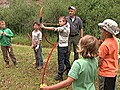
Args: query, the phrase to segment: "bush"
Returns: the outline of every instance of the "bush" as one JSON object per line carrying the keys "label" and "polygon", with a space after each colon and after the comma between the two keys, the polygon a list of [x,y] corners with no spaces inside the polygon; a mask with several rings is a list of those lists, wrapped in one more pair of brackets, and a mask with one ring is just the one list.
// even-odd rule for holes
{"label": "bush", "polygon": [[[120,26],[120,10],[119,6],[120,0],[10,0],[10,7],[8,8],[0,8],[0,20],[2,20],[2,19],[6,21],[8,27],[16,34],[22,34],[31,33],[33,29],[33,24],[34,20],[39,20],[39,10],[43,5],[43,22],[57,23],[58,21],[59,16],[63,15],[67,16],[68,14],[68,7],[72,5],[73,6],[75,6],[77,10],[76,15],[80,16],[83,21],[84,27],[84,35],[86,34],[90,34],[96,36],[97,38],[100,34],[97,24],[107,18],[111,18],[115,20]],[[57,35],[56,33],[45,31],[48,37],[52,39],[50,35]],[[36,4],[36,1],[41,4]],[[56,39],[57,39],[57,37],[53,38]]]}
{"label": "bush", "polygon": [[10,7],[8,8],[1,8],[0,11],[1,15],[0,16],[0,20],[5,20],[7,24],[7,25],[13,32],[17,34],[22,34],[20,33],[24,34],[28,32],[31,32],[33,30],[33,26],[32,26],[34,19],[35,21],[37,17],[38,19],[38,15],[39,17],[37,10],[39,9],[39,5],[38,7],[35,3],[30,3],[25,0],[11,0],[10,3]]}
{"label": "bush", "polygon": [[119,5],[120,1],[118,0],[59,0],[61,1],[57,0],[46,0],[46,3],[44,3],[44,6],[45,10],[44,11],[45,17],[44,17],[47,23],[47,21],[53,22],[57,22],[57,20],[60,15],[68,15],[68,10],[67,10],[70,5],[71,7],[71,5],[76,7],[77,11],[77,15],[81,17],[83,21],[84,25],[84,34],[90,34],[95,36],[99,36],[100,33],[99,32],[98,25],[97,24],[107,18],[111,18],[118,22],[119,25],[120,21],[120,12],[119,12],[120,10]]}

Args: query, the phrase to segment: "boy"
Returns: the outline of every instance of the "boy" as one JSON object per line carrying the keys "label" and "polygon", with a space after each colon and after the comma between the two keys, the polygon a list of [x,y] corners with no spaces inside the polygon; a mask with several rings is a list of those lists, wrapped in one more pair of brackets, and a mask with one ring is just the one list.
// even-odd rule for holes
{"label": "boy", "polygon": [[104,41],[99,48],[99,60],[98,58],[99,64],[99,73],[98,71],[99,77],[99,90],[114,90],[115,86],[116,79],[118,68],[118,45],[116,37],[113,35],[115,35],[119,33],[119,31],[117,31],[118,25],[114,20],[110,19],[107,19],[105,20],[101,23],[98,24],[99,28],[100,26],[101,37],[105,39]]}
{"label": "boy", "polygon": [[[68,22],[67,24],[66,17],[65,16],[61,16],[59,19],[59,25],[61,26],[56,28],[52,27],[45,27],[42,23],[41,28],[43,28],[48,30],[52,30],[60,32],[59,33],[58,49],[58,75],[57,75],[53,78],[56,80],[63,80],[63,74],[65,70],[67,70],[67,73],[69,71],[71,66],[70,67],[70,63],[68,55],[68,39],[70,31],[70,26]],[[66,67],[66,68],[64,71],[64,64]]]}
{"label": "boy", "polygon": [[32,33],[32,47],[34,50],[34,51],[36,62],[35,68],[37,68],[39,70],[43,68],[43,64],[42,51],[42,43],[41,45],[42,39],[42,34],[40,30],[39,29],[39,23],[35,22],[34,21],[33,28],[34,26],[34,31]]}
{"label": "boy", "polygon": [[95,57],[97,56],[99,44],[98,46],[98,40],[94,37],[90,35],[87,35],[80,39],[80,40],[78,44],[78,51],[82,57],[82,58],[79,59],[74,61],[72,66],[68,74],[68,78],[65,80],[57,84],[50,86],[46,86],[41,88],[40,90],[56,90],[61,89],[65,87],[70,86],[72,83],[72,90],[95,90],[94,82],[96,78],[97,75],[98,63],[97,59]]}
{"label": "boy", "polygon": [[11,39],[13,36],[13,35],[12,31],[8,28],[6,28],[6,26],[5,21],[1,20],[0,23],[0,40],[1,48],[3,56],[4,59],[6,64],[6,68],[9,68],[10,67],[9,63],[8,52],[9,54],[9,55],[13,63],[16,67],[18,67],[15,56],[13,52],[13,49],[11,43]]}

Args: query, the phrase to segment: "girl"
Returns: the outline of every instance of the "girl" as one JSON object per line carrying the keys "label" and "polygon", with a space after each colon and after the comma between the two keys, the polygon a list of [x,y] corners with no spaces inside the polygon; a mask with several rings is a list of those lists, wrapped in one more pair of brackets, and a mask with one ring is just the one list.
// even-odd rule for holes
{"label": "girl", "polygon": [[87,35],[85,36],[84,37],[80,39],[78,46],[78,51],[82,57],[82,58],[79,59],[74,61],[72,66],[68,74],[68,78],[65,80],[57,84],[50,86],[46,86],[39,89],[42,90],[57,90],[71,85],[72,83],[72,89],[75,90],[95,90],[94,82],[96,78],[97,74],[97,70],[98,64],[97,59],[95,57],[97,56],[99,44],[98,46],[98,40],[94,37],[90,35]]}

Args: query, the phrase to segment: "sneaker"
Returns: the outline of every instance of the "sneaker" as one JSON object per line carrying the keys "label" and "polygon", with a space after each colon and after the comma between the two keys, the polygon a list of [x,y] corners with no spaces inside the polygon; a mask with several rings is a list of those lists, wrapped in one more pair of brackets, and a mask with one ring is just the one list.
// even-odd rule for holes
{"label": "sneaker", "polygon": [[6,61],[6,66],[4,67],[9,68],[10,67],[9,62],[10,61]]}
{"label": "sneaker", "polygon": [[11,66],[8,64],[6,64],[6,68],[9,68]]}
{"label": "sneaker", "polygon": [[15,67],[18,68],[18,65],[16,63]]}
{"label": "sneaker", "polygon": [[60,80],[58,81],[63,81],[63,77],[62,76],[58,74],[59,75],[57,75],[53,78],[57,81]]}
{"label": "sneaker", "polygon": [[40,66],[36,68],[38,69],[36,70],[40,70],[44,67]]}
{"label": "sneaker", "polygon": [[13,62],[14,65],[17,69],[18,67],[18,66],[16,62]]}

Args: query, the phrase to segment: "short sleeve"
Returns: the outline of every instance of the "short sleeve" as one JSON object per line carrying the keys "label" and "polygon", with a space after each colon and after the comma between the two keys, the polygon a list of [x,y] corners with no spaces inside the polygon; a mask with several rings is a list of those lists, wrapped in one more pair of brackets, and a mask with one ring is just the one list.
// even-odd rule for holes
{"label": "short sleeve", "polygon": [[38,37],[39,40],[42,40],[42,34],[43,33],[39,32]]}
{"label": "short sleeve", "polygon": [[81,70],[81,65],[76,61],[78,60],[74,61],[74,62],[68,74],[68,76],[74,78],[74,79],[78,79],[79,74],[81,73],[80,68]]}
{"label": "short sleeve", "polygon": [[102,44],[99,48],[99,57],[104,58],[108,53],[108,49],[106,45],[104,44]]}
{"label": "short sleeve", "polygon": [[64,28],[62,27],[57,27],[56,29],[55,27],[55,31],[62,32],[64,31]]}

